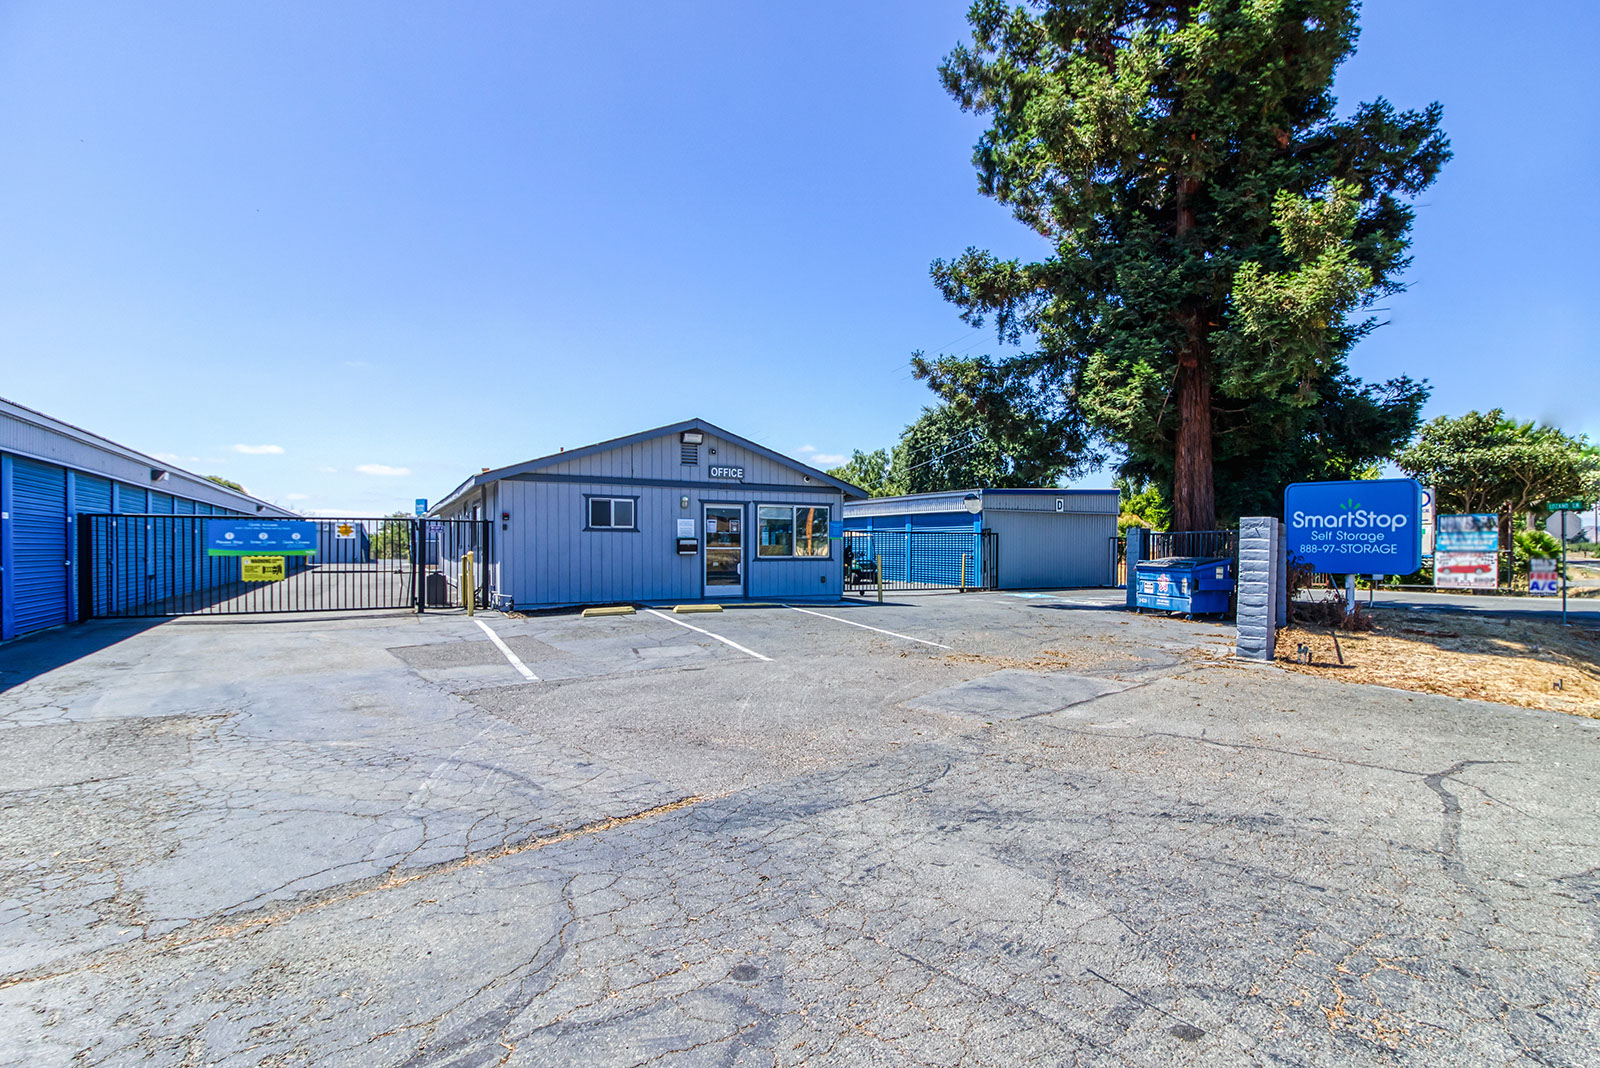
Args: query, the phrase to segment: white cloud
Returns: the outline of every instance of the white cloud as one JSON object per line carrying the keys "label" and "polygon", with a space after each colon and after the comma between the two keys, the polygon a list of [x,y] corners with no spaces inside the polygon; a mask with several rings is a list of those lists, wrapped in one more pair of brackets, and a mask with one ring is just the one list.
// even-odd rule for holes
{"label": "white cloud", "polygon": [[361,464],[354,467],[357,472],[371,475],[393,477],[408,476],[412,473],[408,467],[399,467],[381,464]]}
{"label": "white cloud", "polygon": [[180,457],[176,454],[166,453],[153,453],[152,456],[156,459],[170,463],[176,463],[180,461]]}
{"label": "white cloud", "polygon": [[801,453],[815,453],[817,450],[814,445],[807,444],[800,447],[795,451]]}
{"label": "white cloud", "polygon": [[375,366],[368,361],[356,359],[357,360],[347,360],[343,361],[344,366],[359,369],[366,369]]}
{"label": "white cloud", "polygon": [[850,458],[840,454],[815,453],[808,458],[808,462],[812,465],[826,468],[841,465]]}
{"label": "white cloud", "polygon": [[285,452],[284,447],[274,444],[254,445],[236,444],[231,447],[236,452],[251,455],[279,455]]}
{"label": "white cloud", "polygon": [[337,468],[330,466],[319,466],[318,471],[325,473],[337,473]]}
{"label": "white cloud", "polygon": [[299,493],[289,493],[285,495],[285,499],[292,501],[300,501],[309,499],[308,495]]}

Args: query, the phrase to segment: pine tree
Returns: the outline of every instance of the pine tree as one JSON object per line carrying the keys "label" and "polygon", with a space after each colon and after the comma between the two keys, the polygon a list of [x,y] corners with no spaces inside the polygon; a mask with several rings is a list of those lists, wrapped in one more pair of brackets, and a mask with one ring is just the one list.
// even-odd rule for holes
{"label": "pine tree", "polygon": [[1340,120],[1330,88],[1334,72],[1356,45],[1355,0],[1050,0],[1012,9],[999,0],[977,0],[970,12],[972,43],[954,48],[940,69],[944,85],[962,107],[991,120],[974,153],[980,188],[1053,246],[1053,256],[1031,264],[975,250],[931,266],[935,283],[975,327],[992,318],[1002,341],[1028,350],[1011,356],[913,358],[913,368],[943,396],[1013,413],[1035,409],[1064,426],[1081,425],[1123,452],[1122,473],[1169,485],[1177,529],[1212,528],[1219,507],[1263,507],[1289,480],[1330,476],[1392,454],[1414,432],[1427,388],[1403,376],[1373,387],[1347,373],[1350,346],[1376,326],[1369,309],[1377,298],[1401,291],[1413,213],[1408,201],[1429,185],[1450,155],[1438,105],[1399,113],[1382,98]]}

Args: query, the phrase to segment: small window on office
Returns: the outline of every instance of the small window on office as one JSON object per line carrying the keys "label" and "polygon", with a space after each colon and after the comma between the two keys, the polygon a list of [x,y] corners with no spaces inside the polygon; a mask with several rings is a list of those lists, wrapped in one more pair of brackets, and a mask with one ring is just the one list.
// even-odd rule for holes
{"label": "small window on office", "polygon": [[786,506],[760,506],[758,510],[758,556],[786,557],[793,555],[794,535],[794,519],[793,508]]}
{"label": "small window on office", "polygon": [[588,503],[590,529],[633,529],[635,524],[634,501],[630,498],[616,498],[590,497]]}
{"label": "small window on office", "polygon": [[795,519],[796,541],[794,555],[804,557],[828,557],[830,552],[829,538],[830,508],[826,506],[801,506],[795,508]]}

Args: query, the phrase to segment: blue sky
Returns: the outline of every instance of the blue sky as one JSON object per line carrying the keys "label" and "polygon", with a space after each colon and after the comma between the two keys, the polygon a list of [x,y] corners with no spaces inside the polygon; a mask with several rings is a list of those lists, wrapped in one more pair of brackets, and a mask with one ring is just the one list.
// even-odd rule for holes
{"label": "blue sky", "polygon": [[[968,157],[981,125],[946,98],[935,78],[940,57],[966,33],[963,2],[756,4],[84,3],[12,1],[0,7],[0,249],[0,394],[197,471],[233,478],[268,499],[306,510],[376,513],[441,495],[471,472],[697,415],[816,463],[892,441],[932,398],[907,370],[909,352],[986,351],[992,338],[969,331],[928,282],[928,262],[974,245],[1031,257],[1044,250],[999,207],[977,195]],[[1353,369],[1371,379],[1406,372],[1434,383],[1429,415],[1495,406],[1600,438],[1596,178],[1600,145],[1589,105],[1600,86],[1587,44],[1600,35],[1600,10],[1588,3],[1467,3],[1370,2],[1360,50],[1338,80],[1344,106],[1382,94],[1404,108],[1441,100],[1457,157],[1420,203],[1409,292],[1386,302],[1390,324],[1356,350]]]}

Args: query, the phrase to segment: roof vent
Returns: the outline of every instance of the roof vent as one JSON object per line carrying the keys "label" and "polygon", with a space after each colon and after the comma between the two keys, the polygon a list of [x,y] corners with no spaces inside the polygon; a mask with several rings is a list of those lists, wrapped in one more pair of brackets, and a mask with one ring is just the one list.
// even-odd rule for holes
{"label": "roof vent", "polygon": [[685,465],[698,465],[698,444],[685,442],[680,445],[681,455],[681,463]]}

